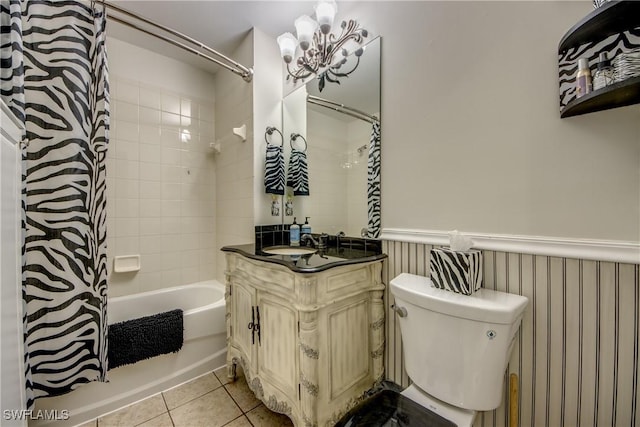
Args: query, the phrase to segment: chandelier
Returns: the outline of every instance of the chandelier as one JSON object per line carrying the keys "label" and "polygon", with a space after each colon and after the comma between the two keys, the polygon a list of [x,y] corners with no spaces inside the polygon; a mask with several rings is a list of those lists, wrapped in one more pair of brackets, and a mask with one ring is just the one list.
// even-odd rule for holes
{"label": "chandelier", "polygon": [[[282,56],[287,68],[287,80],[292,78],[294,83],[315,74],[319,80],[319,90],[322,91],[326,82],[339,83],[339,78],[346,77],[356,69],[360,62],[360,58],[364,51],[364,47],[359,47],[354,51],[355,60],[346,66],[349,53],[347,49],[349,44],[361,45],[363,41],[368,35],[367,29],[362,28],[355,20],[341,21],[341,34],[337,36],[331,32],[332,27],[337,10],[337,6],[334,0],[321,0],[315,7],[316,21],[304,14],[294,21],[297,37],[289,32],[280,35],[277,40]],[[294,62],[294,56],[299,45],[301,53]]]}

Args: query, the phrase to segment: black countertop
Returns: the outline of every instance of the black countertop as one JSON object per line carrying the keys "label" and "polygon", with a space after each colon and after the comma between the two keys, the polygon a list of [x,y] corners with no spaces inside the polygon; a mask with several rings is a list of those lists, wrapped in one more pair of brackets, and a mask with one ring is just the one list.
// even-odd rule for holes
{"label": "black countertop", "polygon": [[325,250],[319,251],[309,255],[298,256],[280,255],[274,255],[265,253],[253,244],[246,244],[244,245],[237,245],[225,246],[221,250],[227,252],[234,252],[251,259],[278,264],[288,267],[291,270],[298,273],[314,273],[324,271],[333,267],[363,263],[381,260],[387,257],[386,255],[381,253],[380,244],[364,245],[342,247],[330,247]]}

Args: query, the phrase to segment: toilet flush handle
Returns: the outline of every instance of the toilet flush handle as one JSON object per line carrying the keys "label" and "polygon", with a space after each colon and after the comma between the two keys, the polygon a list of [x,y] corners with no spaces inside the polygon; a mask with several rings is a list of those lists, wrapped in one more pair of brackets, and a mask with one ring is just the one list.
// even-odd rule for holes
{"label": "toilet flush handle", "polygon": [[405,307],[399,307],[394,304],[395,305],[391,305],[391,309],[397,313],[399,317],[406,317],[408,313]]}

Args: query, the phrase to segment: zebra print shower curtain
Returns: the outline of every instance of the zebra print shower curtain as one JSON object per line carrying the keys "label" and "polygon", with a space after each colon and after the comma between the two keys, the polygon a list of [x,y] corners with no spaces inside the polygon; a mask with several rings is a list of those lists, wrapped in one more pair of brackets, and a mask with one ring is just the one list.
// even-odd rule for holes
{"label": "zebra print shower curtain", "polygon": [[[28,403],[31,408],[35,398],[67,393],[81,384],[96,380],[105,381],[107,369],[106,268],[106,235],[105,164],[109,125],[108,88],[105,42],[105,17],[102,10],[93,11],[88,2],[73,1],[2,0],[2,97],[25,123],[27,147],[23,151],[23,196],[25,227],[23,270],[23,296],[25,304],[25,357]],[[4,70],[7,64],[13,71]]]}

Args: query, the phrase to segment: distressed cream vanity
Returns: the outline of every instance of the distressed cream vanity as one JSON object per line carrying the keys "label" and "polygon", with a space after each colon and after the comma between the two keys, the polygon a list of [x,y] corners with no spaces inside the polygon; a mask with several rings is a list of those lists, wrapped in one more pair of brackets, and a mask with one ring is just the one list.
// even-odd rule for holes
{"label": "distressed cream vanity", "polygon": [[226,276],[227,362],[230,377],[234,378],[237,364],[242,366],[249,387],[270,410],[288,415],[296,426],[333,426],[336,421],[363,398],[368,391],[383,379],[384,319],[382,269],[384,255],[335,249],[334,253],[318,253],[302,257],[267,255],[249,245],[224,247],[227,264]]}

